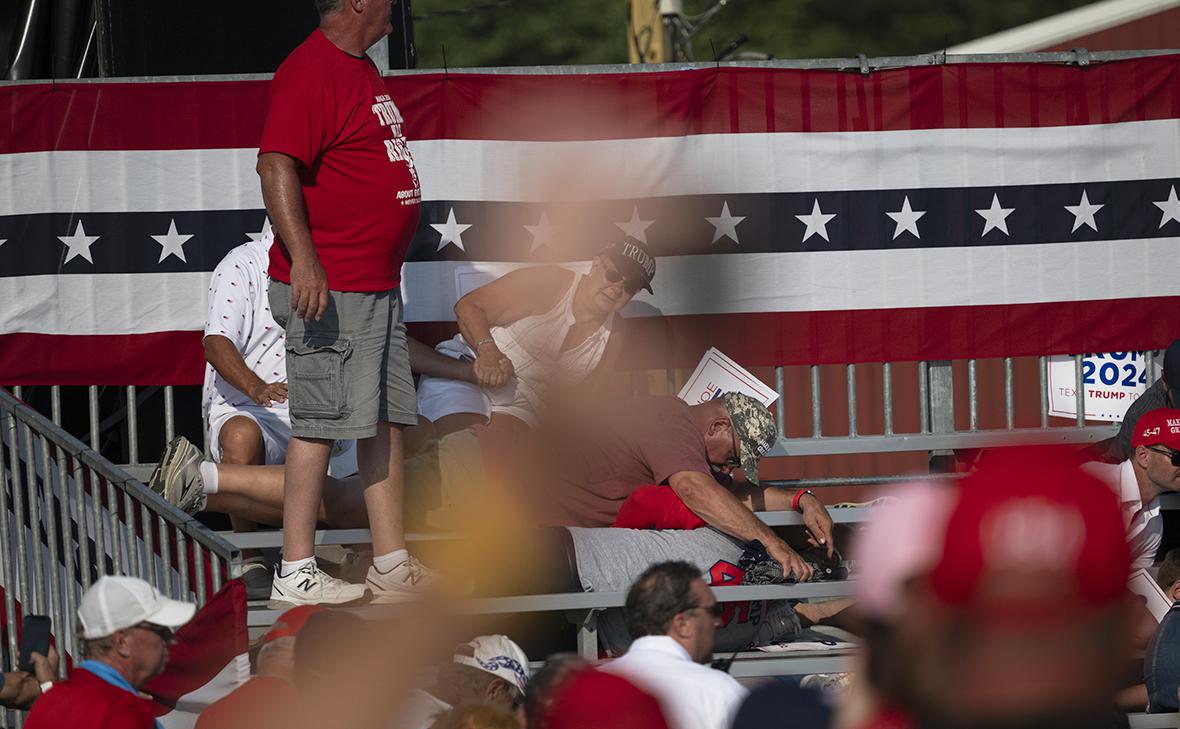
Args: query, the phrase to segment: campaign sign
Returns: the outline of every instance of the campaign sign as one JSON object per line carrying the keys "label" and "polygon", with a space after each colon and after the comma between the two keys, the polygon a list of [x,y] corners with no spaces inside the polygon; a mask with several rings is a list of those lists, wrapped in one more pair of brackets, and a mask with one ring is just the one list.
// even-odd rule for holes
{"label": "campaign sign", "polygon": [[683,400],[693,405],[708,401],[728,392],[742,392],[754,398],[768,407],[778,399],[778,394],[731,359],[715,348],[710,348],[706,353],[678,395]]}
{"label": "campaign sign", "polygon": [[1159,624],[1172,607],[1172,602],[1146,569],[1140,568],[1131,574],[1128,580],[1128,589],[1139,598]]}
{"label": "campaign sign", "polygon": [[[1129,406],[1148,387],[1145,356],[1138,352],[1116,352],[1103,354],[1086,354],[1081,362],[1085,398],[1086,420],[1121,422]],[[1055,356],[1050,358],[1047,379],[1049,402],[1049,416],[1076,418],[1076,370],[1074,357]]]}

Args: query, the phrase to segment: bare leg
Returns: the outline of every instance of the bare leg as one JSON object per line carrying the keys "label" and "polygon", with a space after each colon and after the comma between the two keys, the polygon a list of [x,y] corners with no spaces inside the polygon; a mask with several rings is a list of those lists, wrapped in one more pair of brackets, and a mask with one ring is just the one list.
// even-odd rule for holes
{"label": "bare leg", "polygon": [[[241,517],[265,524],[278,525],[282,523],[285,492],[285,466],[243,466],[220,464],[218,468],[219,491],[208,496],[207,510]],[[322,500],[317,511],[317,520],[333,528],[368,528],[368,518],[359,479],[353,476],[342,480],[328,477],[324,480]]]}
{"label": "bare leg", "polygon": [[[231,418],[221,427],[218,436],[222,464],[252,465],[263,465],[265,461],[265,444],[261,429],[255,421],[245,416],[236,416]],[[237,515],[233,512],[227,512],[234,532],[253,532],[257,530],[257,524],[253,521]],[[260,556],[260,551],[255,549],[242,549],[243,557],[248,558]]]}
{"label": "bare leg", "polygon": [[[285,465],[285,498],[283,512],[283,559],[290,562],[314,557],[314,535],[333,440],[327,439],[310,439],[292,436],[289,443]],[[358,445],[362,457],[365,452],[363,445],[366,441],[360,441]]]}
{"label": "bare leg", "polygon": [[358,466],[368,515],[374,555],[381,555],[405,548],[403,509],[404,479],[404,460],[402,434],[403,426],[379,421],[375,437],[358,441]]}

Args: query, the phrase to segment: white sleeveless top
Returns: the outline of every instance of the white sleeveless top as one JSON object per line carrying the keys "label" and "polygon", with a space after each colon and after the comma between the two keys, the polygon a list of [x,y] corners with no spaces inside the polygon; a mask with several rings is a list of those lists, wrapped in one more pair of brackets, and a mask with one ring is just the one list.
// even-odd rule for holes
{"label": "white sleeveless top", "polygon": [[[483,389],[493,412],[505,412],[534,425],[550,389],[575,384],[586,378],[600,362],[612,331],[613,314],[594,332],[576,346],[565,351],[561,349],[567,335],[575,323],[572,307],[575,292],[584,275],[575,272],[572,284],[561,299],[548,311],[523,318],[505,326],[491,326],[491,335],[497,346],[512,362],[516,373],[515,379],[503,387],[495,389]],[[436,347],[439,352],[456,357],[462,354],[475,355],[460,334]]]}

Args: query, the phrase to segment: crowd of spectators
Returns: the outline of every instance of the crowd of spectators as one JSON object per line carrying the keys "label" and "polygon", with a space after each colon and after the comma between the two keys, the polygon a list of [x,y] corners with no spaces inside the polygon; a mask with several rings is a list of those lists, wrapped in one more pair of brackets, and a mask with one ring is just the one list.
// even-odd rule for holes
{"label": "crowd of spectators", "polygon": [[[855,546],[856,601],[752,601],[737,619],[712,589],[724,585],[804,582],[842,568],[832,517],[815,493],[760,484],[759,464],[781,432],[769,409],[750,395],[731,391],[692,405],[674,397],[614,398],[606,383],[626,341],[621,311],[642,289],[651,292],[657,262],[643,242],[630,238],[603,242],[585,274],[549,265],[515,271],[462,296],[455,307],[459,334],[433,348],[406,335],[398,284],[422,194],[399,110],[362,50],[388,30],[388,1],[317,0],[322,24],[276,73],[257,166],[274,234],[235,248],[212,274],[205,334],[208,454],[182,437],[170,442],[148,484],[188,513],[223,511],[236,531],[283,526],[283,550],[276,560],[247,552],[242,578],[249,597],[284,611],[253,647],[253,677],[203,710],[196,729],[321,726],[330,711],[341,725],[406,729],[720,729],[777,726],[1014,729],[1027,726],[1112,727],[1124,720],[1120,707],[1156,712],[1180,709],[1180,552],[1169,552],[1156,574],[1160,588],[1174,604],[1147,641],[1139,688],[1125,681],[1143,612],[1126,588],[1132,568],[1152,569],[1164,537],[1160,495],[1180,490],[1180,411],[1170,383],[1180,382],[1180,341],[1168,348],[1162,377],[1132,406],[1117,438],[1090,453],[1105,461],[1081,465],[1078,453],[1046,448],[988,453],[958,485],[914,483],[878,512]],[[499,631],[464,634],[442,659],[405,667],[405,679],[383,686],[391,656],[382,621],[345,609],[368,603],[417,603],[460,581],[427,567],[406,549],[406,530],[451,530],[492,500],[544,548],[529,569],[475,577],[472,589],[486,592],[493,578],[526,593],[627,590],[625,606],[598,618],[603,652],[596,662],[549,643],[539,653]],[[107,575],[89,587],[76,614],[82,659],[62,681],[57,650],[32,656],[33,672],[6,674],[0,703],[29,710],[27,728],[140,729],[160,725],[143,688],[166,664],[174,631],[191,619],[197,606],[165,598],[142,580]],[[715,654],[788,642],[816,624],[852,628],[864,648],[853,670],[826,693],[789,681],[739,682]],[[321,570],[312,539],[317,525],[371,530],[362,580]],[[804,529],[794,544],[755,515],[763,510],[799,511]],[[422,625],[421,634],[443,640],[454,628]]]}

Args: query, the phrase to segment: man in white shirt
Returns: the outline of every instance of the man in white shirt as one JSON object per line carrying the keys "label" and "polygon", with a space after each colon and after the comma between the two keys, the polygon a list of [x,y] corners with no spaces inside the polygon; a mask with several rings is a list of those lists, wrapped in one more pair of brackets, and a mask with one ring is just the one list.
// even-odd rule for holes
{"label": "man in white shirt", "polygon": [[672,729],[727,729],[748,691],[728,674],[703,665],[712,658],[718,603],[698,568],[684,561],[659,562],[647,569],[630,588],[623,611],[627,626],[635,640],[625,655],[602,666],[602,670],[622,677],[656,697]]}
{"label": "man in white shirt", "polygon": [[[284,340],[284,330],[273,320],[267,295],[269,255],[274,236],[268,235],[233,248],[213,271],[208,294],[206,323],[203,344],[207,362],[203,390],[203,405],[208,424],[209,449],[215,462],[242,465],[271,465],[284,463],[290,432]],[[252,550],[247,556],[242,577],[247,586],[248,599],[266,599],[270,590],[270,572],[258,552]],[[234,531],[252,531],[257,528],[252,522],[230,515]]]}
{"label": "man in white shirt", "polygon": [[1162,540],[1163,522],[1159,500],[1160,493],[1180,490],[1180,410],[1161,408],[1146,412],[1139,419],[1132,432],[1130,457],[1119,464],[1088,463],[1082,469],[1103,480],[1114,490],[1120,501],[1133,561],[1132,569],[1151,568]]}

